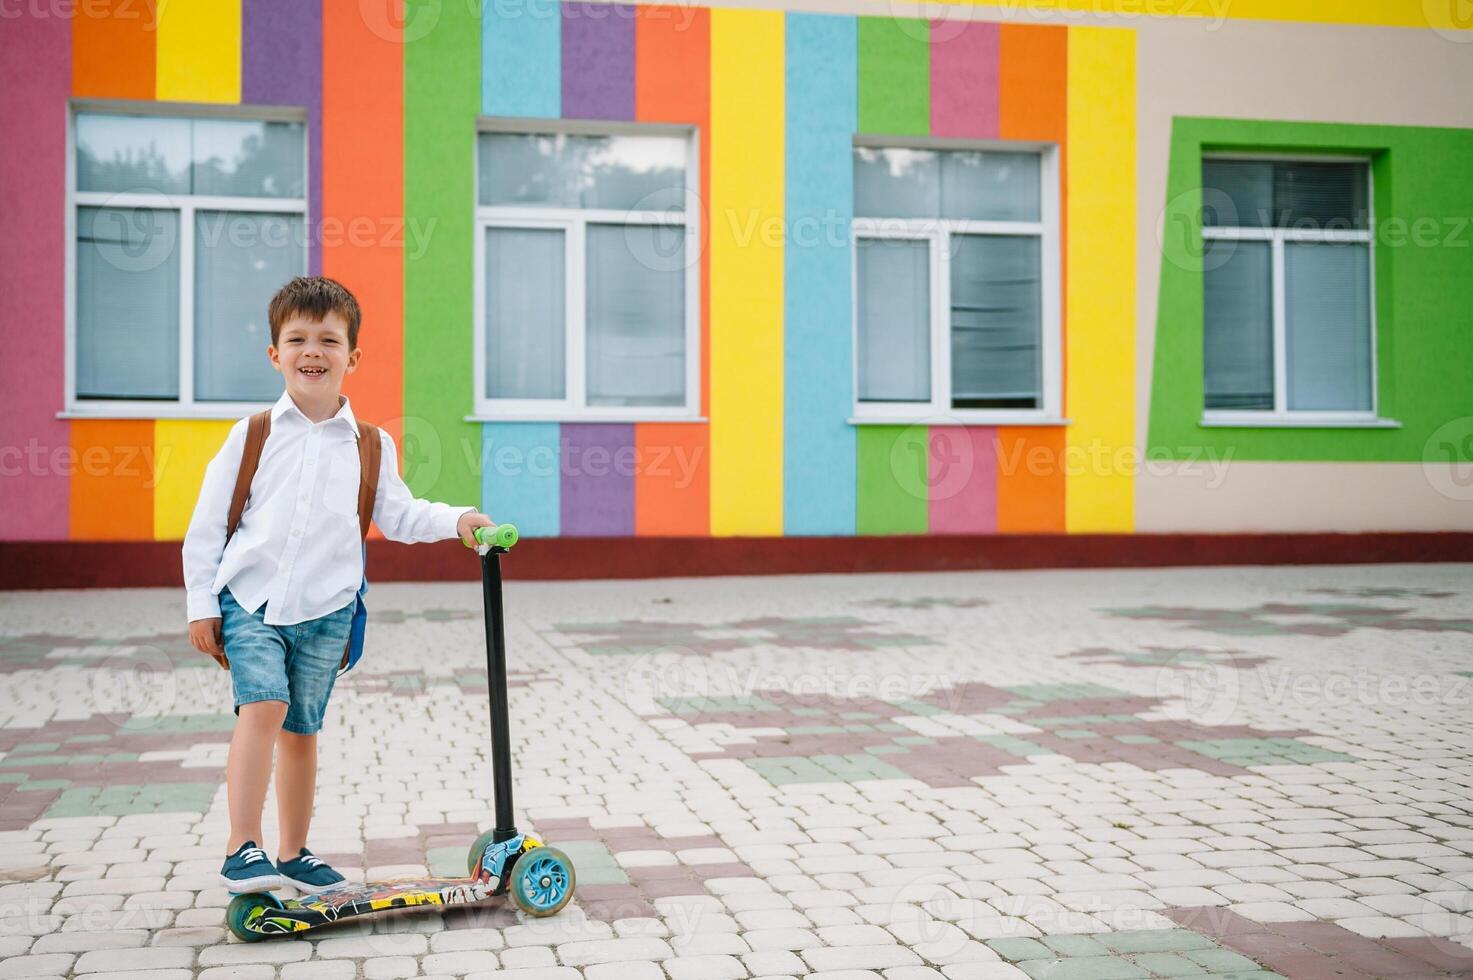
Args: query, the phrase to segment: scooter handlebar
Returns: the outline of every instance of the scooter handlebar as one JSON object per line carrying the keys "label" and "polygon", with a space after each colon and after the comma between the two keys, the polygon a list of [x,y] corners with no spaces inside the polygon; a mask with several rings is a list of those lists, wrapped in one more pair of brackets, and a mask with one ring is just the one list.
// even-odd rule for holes
{"label": "scooter handlebar", "polygon": [[477,528],[474,533],[474,538],[480,546],[487,548],[496,547],[507,550],[513,547],[519,539],[519,534],[515,525],[508,523],[503,523],[496,525]]}

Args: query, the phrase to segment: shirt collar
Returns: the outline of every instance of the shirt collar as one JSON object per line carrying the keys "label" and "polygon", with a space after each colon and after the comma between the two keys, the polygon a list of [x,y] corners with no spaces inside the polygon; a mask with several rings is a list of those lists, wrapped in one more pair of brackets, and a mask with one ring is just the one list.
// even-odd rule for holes
{"label": "shirt collar", "polygon": [[[284,391],[271,410],[271,420],[274,426],[284,416],[293,417],[310,426],[311,422],[300,410],[287,392]],[[350,401],[346,396],[340,396],[341,404],[337,413],[326,422],[338,425],[345,425],[357,438],[358,430],[356,419],[352,411]]]}

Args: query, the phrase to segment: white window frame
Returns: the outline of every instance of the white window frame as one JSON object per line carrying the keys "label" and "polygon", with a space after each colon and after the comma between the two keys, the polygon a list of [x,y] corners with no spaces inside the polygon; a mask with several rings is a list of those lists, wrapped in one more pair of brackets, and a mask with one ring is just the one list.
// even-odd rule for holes
{"label": "white window frame", "polygon": [[[474,414],[466,417],[466,422],[520,421],[595,422],[700,421],[701,310],[700,305],[700,226],[699,139],[695,128],[679,125],[482,117],[476,135],[487,133],[598,136],[679,136],[686,141],[685,211],[681,212],[481,205],[479,189],[479,159],[476,168],[474,254]],[[593,406],[586,404],[586,237],[588,224],[630,224],[684,227],[685,401],[681,406]],[[564,399],[491,398],[486,396],[485,236],[489,228],[556,229],[564,232],[565,296]]]}
{"label": "white window frame", "polygon": [[[1345,427],[1397,427],[1400,423],[1379,418],[1377,341],[1374,186],[1371,157],[1360,155],[1320,155],[1220,152],[1203,153],[1201,161],[1222,160],[1254,162],[1357,163],[1366,169],[1367,225],[1365,229],[1313,229],[1201,225],[1204,253],[1208,241],[1241,241],[1268,242],[1271,246],[1273,341],[1274,405],[1273,409],[1203,409],[1202,426]],[[1370,332],[1371,406],[1368,410],[1292,410],[1287,405],[1287,326],[1285,288],[1285,244],[1290,242],[1361,243],[1368,245],[1368,264]]]}
{"label": "white window frame", "polygon": [[[851,223],[851,311],[853,416],[850,424],[908,424],[1007,425],[1067,425],[1062,415],[1062,286],[1060,232],[1058,145],[1027,141],[855,138],[854,147],[984,151],[1029,152],[1040,154],[1040,220],[1031,222],[919,218],[873,218],[856,215]],[[1006,235],[1039,237],[1041,253],[1041,405],[1033,409],[970,409],[952,408],[950,286],[951,236],[959,234]],[[931,399],[927,402],[860,401],[859,392],[858,241],[900,239],[923,240],[929,242],[931,358]]]}
{"label": "white window frame", "polygon": [[[305,110],[288,107],[227,106],[209,104],[90,100],[74,100],[69,104],[66,132],[65,287],[65,409],[57,414],[59,418],[153,419],[157,418],[236,419],[269,407],[275,402],[196,401],[194,397],[194,328],[195,212],[202,210],[223,210],[248,213],[300,215],[310,231],[310,132],[303,131],[303,195],[302,199],[154,193],[85,192],[77,190],[75,125],[78,115],[95,114],[147,116],[171,119],[223,119],[310,124]],[[114,399],[78,398],[76,391],[76,241],[78,208],[86,206],[145,207],[179,212],[180,285],[179,346],[180,395],[178,399]],[[303,249],[301,275],[307,273],[309,247]]]}

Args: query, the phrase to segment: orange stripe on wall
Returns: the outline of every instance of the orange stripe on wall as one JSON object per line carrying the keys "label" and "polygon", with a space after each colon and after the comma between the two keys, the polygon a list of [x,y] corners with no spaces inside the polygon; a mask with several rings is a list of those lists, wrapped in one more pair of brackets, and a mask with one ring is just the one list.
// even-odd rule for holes
{"label": "orange stripe on wall", "polygon": [[709,114],[710,73],[709,10],[702,8],[644,4],[637,9],[635,44],[636,54],[635,107],[636,121],[674,123],[698,126],[701,211],[700,219],[701,257],[700,285],[701,303],[701,353],[700,388],[702,416],[709,417],[709,319],[710,273],[709,263],[710,137]]}
{"label": "orange stripe on wall", "polygon": [[[709,244],[710,128],[709,124],[710,36],[708,9],[665,5],[640,5],[635,21],[635,120],[698,126],[700,190],[700,390],[702,415],[709,417],[710,281]],[[639,464],[635,476],[635,535],[709,535],[709,427],[704,424],[645,423],[634,427]]]}
{"label": "orange stripe on wall", "polygon": [[78,420],[70,423],[73,473],[70,482],[70,537],[75,540],[149,540],[153,539],[154,489],[154,422],[150,420]]}
{"label": "orange stripe on wall", "polygon": [[426,230],[404,226],[403,179],[403,48],[387,20],[364,18],[357,0],[323,0],[322,274],[340,280],[358,298],[363,316],[359,345],[363,352],[358,370],[344,384],[358,417],[388,430],[403,457],[403,345],[404,265],[406,250],[414,249]]}
{"label": "orange stripe on wall", "polygon": [[74,96],[152,100],[155,96],[155,72],[156,4],[129,0],[92,0],[78,5],[72,19],[72,92]]}
{"label": "orange stripe on wall", "polygon": [[997,456],[997,532],[1002,533],[1041,532],[1065,532],[1065,522],[1063,465],[1065,440],[1064,428],[1057,426],[998,427],[995,444]]}
{"label": "orange stripe on wall", "polygon": [[709,428],[705,425],[682,423],[640,423],[635,426],[636,466],[634,487],[636,535],[709,536]]}

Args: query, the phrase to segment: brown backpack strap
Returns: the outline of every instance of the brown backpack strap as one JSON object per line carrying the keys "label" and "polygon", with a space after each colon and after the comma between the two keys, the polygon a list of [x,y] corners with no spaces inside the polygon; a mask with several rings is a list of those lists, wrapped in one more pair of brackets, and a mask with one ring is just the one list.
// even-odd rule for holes
{"label": "brown backpack strap", "polygon": [[360,482],[358,504],[361,534],[366,539],[371,524],[378,483],[382,452],[382,446],[377,427],[359,420],[358,425],[359,435],[358,446],[360,458]]}
{"label": "brown backpack strap", "polygon": [[231,501],[227,522],[227,541],[232,537],[238,527],[248,499],[253,479],[259,463],[265,441],[269,434],[271,421],[271,410],[266,410],[249,417],[244,448]]}

